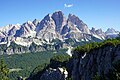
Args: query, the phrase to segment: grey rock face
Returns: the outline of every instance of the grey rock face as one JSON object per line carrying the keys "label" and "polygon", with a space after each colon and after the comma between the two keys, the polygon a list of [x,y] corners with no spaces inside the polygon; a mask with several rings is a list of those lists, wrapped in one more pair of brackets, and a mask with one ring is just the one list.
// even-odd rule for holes
{"label": "grey rock face", "polygon": [[1,40],[1,39],[5,37],[4,33],[0,31],[0,42]]}
{"label": "grey rock face", "polygon": [[96,29],[92,27],[92,29],[90,31],[92,35],[101,39],[101,40],[105,40],[106,35],[105,32],[102,31],[102,29],[97,29],[96,31]]}
{"label": "grey rock face", "polygon": [[18,29],[15,35],[17,37],[22,37],[35,36],[36,34],[37,33],[33,33],[36,27],[31,21],[29,21],[27,22],[22,25],[21,26],[19,30]]}
{"label": "grey rock face", "polygon": [[105,36],[105,33],[101,30],[103,29],[99,29],[94,32],[98,35]]}
{"label": "grey rock face", "polygon": [[93,28],[92,26],[91,33],[96,34],[96,32],[94,31],[96,31],[94,27]]}
{"label": "grey rock face", "polygon": [[95,31],[96,34],[101,37],[105,38],[106,34],[101,30],[103,29],[99,29]]}
{"label": "grey rock face", "polygon": [[120,45],[119,45],[115,47],[113,46],[107,46],[94,50],[93,50],[88,53],[86,53],[86,55],[83,59],[82,56],[84,55],[77,55],[81,53],[77,53],[73,54],[74,59],[73,62],[74,64],[72,65],[74,65],[72,73],[72,76],[73,80],[92,80],[92,79],[97,73],[100,77],[103,73],[104,74],[107,76],[105,76],[107,80],[111,80],[110,79],[107,75],[108,75],[110,70],[112,69],[112,66],[114,62],[120,60],[120,52],[119,48],[120,50]]}
{"label": "grey rock face", "polygon": [[38,32],[42,29],[47,25],[51,26],[50,25],[49,23],[50,21],[53,22],[53,20],[51,20],[50,16],[52,15],[49,14],[45,16],[44,19],[43,18],[39,24],[38,24],[36,28],[36,32]]}
{"label": "grey rock face", "polygon": [[59,34],[55,31],[56,27],[55,29],[56,26],[54,20],[50,17],[52,16],[48,14],[40,23],[40,25],[39,23],[36,29],[38,32],[37,31],[37,36],[38,38],[42,38],[47,40],[51,40],[56,38],[60,38],[61,37],[60,34]]}
{"label": "grey rock face", "polygon": [[86,34],[87,37],[87,34],[90,34],[90,32],[86,24],[82,22],[79,18],[74,15],[69,14],[67,21],[66,18],[65,18],[63,13],[61,11],[57,11],[59,12],[56,12],[51,15],[49,14],[46,16],[44,18],[37,26],[36,30],[37,32],[37,36],[40,38],[48,39],[49,40],[54,39],[56,38],[65,40],[63,39],[66,38],[71,38],[78,39],[82,39],[81,35],[82,33]]}
{"label": "grey rock face", "polygon": [[61,31],[66,22],[66,18],[65,18],[63,13],[60,11],[53,13],[52,16],[53,21],[54,20],[56,27],[56,31],[59,33],[61,33]]}
{"label": "grey rock face", "polygon": [[40,21],[36,19],[32,22],[36,27],[38,25]]}
{"label": "grey rock face", "polygon": [[12,29],[14,25],[10,24],[0,29],[1,32],[4,33],[5,36],[8,36],[9,29],[10,31]]}
{"label": "grey rock face", "polygon": [[1,48],[0,49],[1,50],[0,53],[1,51],[0,55],[5,54],[11,55],[14,54],[20,54],[25,53],[38,52],[49,50],[55,50],[55,46],[54,45],[50,45],[49,43],[49,45],[45,44],[46,45],[42,44],[44,45],[37,45],[34,43],[33,43],[29,46],[25,46],[17,45],[16,43],[12,42],[11,43],[8,47],[6,44],[0,45]]}
{"label": "grey rock face", "polygon": [[85,33],[90,34],[90,32],[86,24],[82,22],[84,21],[81,20],[77,17],[75,15],[69,14],[68,18],[68,22],[69,21],[76,25],[76,26],[81,32]]}
{"label": "grey rock face", "polygon": [[20,25],[16,25],[12,27],[8,32],[8,36],[13,36],[17,33],[15,32],[20,29]]}
{"label": "grey rock face", "polygon": [[70,31],[70,28],[66,25],[64,26],[63,27],[63,28],[61,32],[62,35],[65,34]]}
{"label": "grey rock face", "polygon": [[64,34],[63,34],[66,38],[70,38],[79,39],[80,37],[80,32],[81,34],[80,30],[75,26],[77,25],[75,25],[69,21],[68,20],[67,25],[65,25],[62,31]]}
{"label": "grey rock face", "polygon": [[[59,69],[54,69],[50,68],[50,69],[45,71],[40,78],[40,80],[66,80],[66,77],[67,73],[66,75],[64,70],[62,71],[58,68]],[[62,68],[61,67],[61,69],[62,69]]]}

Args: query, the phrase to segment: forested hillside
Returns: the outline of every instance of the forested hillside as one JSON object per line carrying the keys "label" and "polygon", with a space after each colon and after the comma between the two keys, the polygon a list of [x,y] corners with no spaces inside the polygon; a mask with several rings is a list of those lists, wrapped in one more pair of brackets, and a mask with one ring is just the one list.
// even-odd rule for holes
{"label": "forested hillside", "polygon": [[7,66],[9,70],[10,71],[8,76],[11,80],[15,80],[19,77],[24,77],[22,78],[28,77],[35,67],[44,65],[45,63],[46,65],[50,63],[50,59],[54,56],[56,55],[65,53],[66,51],[64,48],[63,50],[59,50],[59,52],[53,51],[46,51],[34,53],[17,54],[12,55],[8,55],[0,56],[0,58],[3,58],[5,63]]}

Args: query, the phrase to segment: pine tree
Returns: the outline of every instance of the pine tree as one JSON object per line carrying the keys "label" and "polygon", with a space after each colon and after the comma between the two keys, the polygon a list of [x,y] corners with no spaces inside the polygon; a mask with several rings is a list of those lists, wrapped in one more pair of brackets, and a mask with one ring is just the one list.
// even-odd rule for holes
{"label": "pine tree", "polygon": [[0,62],[0,80],[9,80],[7,74],[8,76],[9,70],[10,69],[8,69],[6,64],[4,63],[4,59],[2,58]]}

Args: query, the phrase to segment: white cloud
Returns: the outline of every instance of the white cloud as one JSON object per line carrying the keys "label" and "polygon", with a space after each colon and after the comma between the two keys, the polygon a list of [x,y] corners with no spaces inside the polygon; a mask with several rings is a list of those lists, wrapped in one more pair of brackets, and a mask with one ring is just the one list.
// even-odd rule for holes
{"label": "white cloud", "polygon": [[64,7],[68,8],[73,7],[73,4],[64,4]]}

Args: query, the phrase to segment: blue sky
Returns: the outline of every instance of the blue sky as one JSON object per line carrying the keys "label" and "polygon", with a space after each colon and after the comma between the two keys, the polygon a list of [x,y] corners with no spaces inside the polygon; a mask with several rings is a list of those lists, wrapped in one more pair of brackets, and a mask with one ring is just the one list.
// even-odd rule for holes
{"label": "blue sky", "polygon": [[71,13],[76,15],[87,24],[89,28],[94,27],[98,29],[99,28],[103,28],[101,29],[106,30],[108,28],[115,28],[115,29],[120,31],[120,0],[0,0],[0,26],[4,26],[8,24],[15,24],[19,23],[21,24],[29,20],[31,21],[35,19],[39,19],[39,20],[43,19],[43,17],[49,13],[52,13],[59,10],[63,11],[66,17],[69,13]]}

